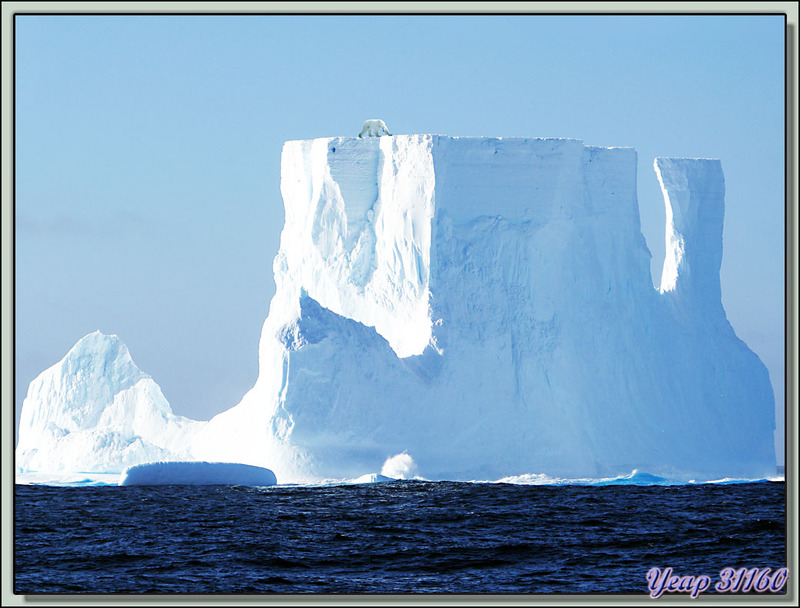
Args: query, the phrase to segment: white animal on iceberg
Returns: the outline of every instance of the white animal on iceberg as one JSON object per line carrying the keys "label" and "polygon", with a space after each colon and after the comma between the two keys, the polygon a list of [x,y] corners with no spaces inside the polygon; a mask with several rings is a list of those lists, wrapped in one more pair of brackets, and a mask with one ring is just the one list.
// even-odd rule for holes
{"label": "white animal on iceberg", "polygon": [[392,135],[388,130],[383,120],[379,119],[369,119],[364,122],[361,131],[358,136],[360,139],[366,132],[370,138],[374,136],[380,137],[382,129],[386,135]]}

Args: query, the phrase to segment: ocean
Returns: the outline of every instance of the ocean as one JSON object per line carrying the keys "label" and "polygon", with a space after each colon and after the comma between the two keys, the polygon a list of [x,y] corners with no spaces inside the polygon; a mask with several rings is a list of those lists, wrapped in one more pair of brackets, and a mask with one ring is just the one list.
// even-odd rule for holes
{"label": "ocean", "polygon": [[601,486],[399,481],[359,485],[246,487],[230,486],[133,486],[58,487],[42,485],[15,486],[14,589],[17,594],[404,594],[498,594],[520,596],[547,594],[629,594],[646,597],[661,590],[664,594],[785,592],[786,549],[786,483],[770,481],[692,485],[611,485]]}

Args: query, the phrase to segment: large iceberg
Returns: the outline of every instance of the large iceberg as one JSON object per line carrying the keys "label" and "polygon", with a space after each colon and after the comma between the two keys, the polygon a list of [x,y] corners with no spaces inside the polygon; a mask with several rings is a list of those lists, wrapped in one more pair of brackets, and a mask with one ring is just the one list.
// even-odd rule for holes
{"label": "large iceberg", "polygon": [[[428,479],[495,479],[531,474],[568,478],[597,478],[629,474],[634,469],[672,479],[764,478],[774,474],[774,399],[766,367],[735,334],[723,311],[719,277],[724,209],[724,180],[719,160],[658,158],[654,165],[667,207],[667,254],[659,290],[652,287],[649,252],[641,232],[636,191],[636,153],[633,149],[593,147],[572,139],[460,138],[425,134],[374,138],[327,138],[287,142],[283,147],[281,188],[287,216],[273,270],[277,288],[262,330],[258,381],[238,405],[201,424],[169,416],[158,390],[140,390],[144,411],[159,410],[175,433],[165,444],[153,427],[137,435],[127,418],[133,410],[107,395],[85,411],[48,397],[61,391],[59,382],[89,390],[110,382],[119,396],[117,376],[83,375],[79,365],[51,380],[40,376],[31,385],[21,419],[17,466],[30,470],[79,459],[102,468],[104,462],[192,459],[268,466],[283,483],[359,477],[401,453],[413,458],[417,474]],[[119,449],[95,454],[95,436],[109,437],[120,432]],[[102,402],[114,410],[113,425],[98,425]],[[136,435],[148,449],[120,458]],[[87,455],[64,451],[74,433]],[[74,426],[59,423],[68,415]]]}

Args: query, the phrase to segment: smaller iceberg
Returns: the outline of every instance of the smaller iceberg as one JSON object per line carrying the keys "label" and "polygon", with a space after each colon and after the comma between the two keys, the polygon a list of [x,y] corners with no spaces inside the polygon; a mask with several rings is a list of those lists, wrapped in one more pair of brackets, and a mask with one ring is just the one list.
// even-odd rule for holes
{"label": "smaller iceberg", "polygon": [[366,474],[347,482],[349,484],[357,485],[358,484],[368,484],[390,482],[397,481],[397,479],[380,474],[376,473],[372,473],[370,474]]}
{"label": "smaller iceberg", "polygon": [[276,476],[271,470],[261,467],[236,463],[204,462],[153,462],[131,466],[124,470],[119,479],[119,486],[146,485],[223,485],[268,486],[277,484]]}
{"label": "smaller iceberg", "polygon": [[527,474],[505,477],[494,482],[518,485],[569,486],[573,485],[580,486],[590,486],[633,485],[637,486],[670,485],[683,485],[687,483],[698,483],[693,480],[688,482],[675,479],[670,479],[639,471],[635,469],[629,474],[603,478],[561,478],[551,477],[544,474]]}

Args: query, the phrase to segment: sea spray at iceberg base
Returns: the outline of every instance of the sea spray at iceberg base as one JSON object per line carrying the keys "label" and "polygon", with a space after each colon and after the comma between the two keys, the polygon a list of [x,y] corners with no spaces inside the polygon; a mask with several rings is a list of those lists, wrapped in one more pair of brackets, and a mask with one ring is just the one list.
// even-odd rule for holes
{"label": "sea spray at iceberg base", "polygon": [[[158,460],[191,460],[248,464],[272,469],[281,483],[398,476],[453,480],[608,479],[650,475],[657,480],[763,479],[774,475],[774,399],[766,367],[735,334],[722,309],[720,279],[725,182],[718,160],[656,159],[655,168],[667,208],[667,252],[660,289],[653,289],[648,251],[639,223],[634,149],[592,147],[571,139],[463,138],[428,135],[402,135],[369,139],[331,138],[287,142],[283,147],[281,188],[287,216],[274,266],[276,291],[262,330],[258,381],[239,404],[203,424],[174,416],[155,385],[133,373],[105,376],[97,371],[96,360],[116,360],[101,333],[89,336],[76,345],[94,357],[66,359],[31,383],[21,416],[17,471],[120,471],[127,466]],[[75,391],[78,385],[93,395],[89,403]]]}

